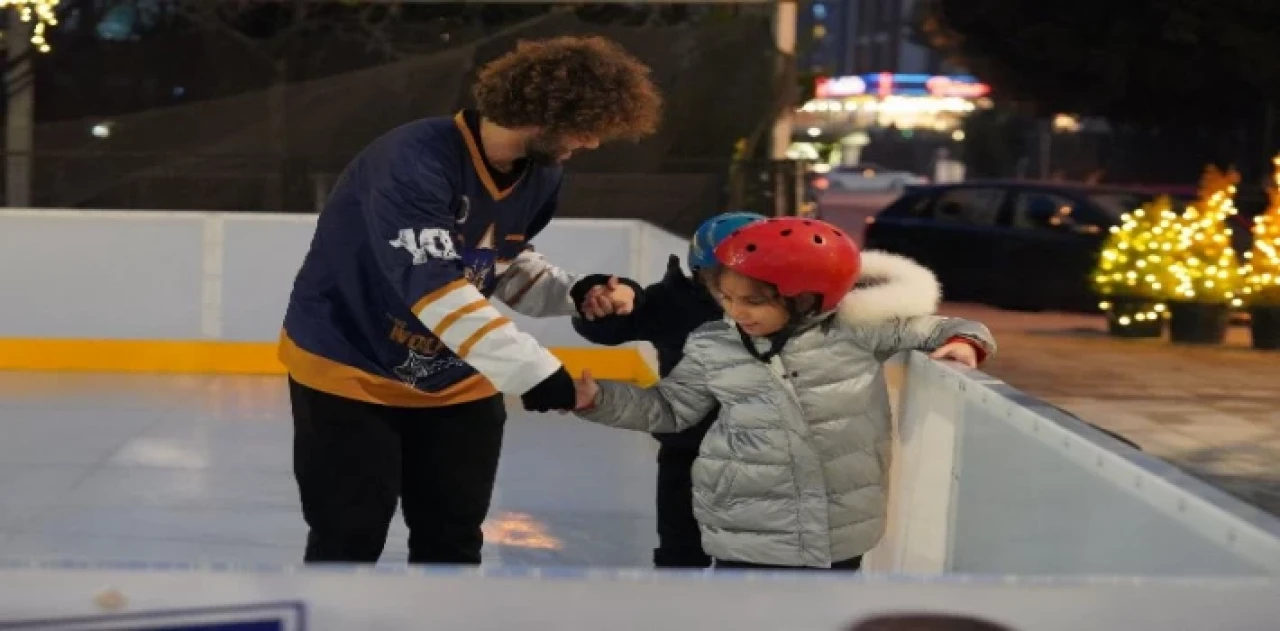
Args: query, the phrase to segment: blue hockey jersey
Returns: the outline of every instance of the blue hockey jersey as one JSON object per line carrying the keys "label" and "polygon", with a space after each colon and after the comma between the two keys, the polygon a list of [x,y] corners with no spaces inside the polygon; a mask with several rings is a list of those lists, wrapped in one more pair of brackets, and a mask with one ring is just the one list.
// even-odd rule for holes
{"label": "blue hockey jersey", "polygon": [[534,316],[570,315],[576,312],[568,291],[577,278],[550,264],[528,245],[554,214],[562,170],[525,164],[508,187],[500,188],[486,162],[483,150],[463,111],[457,117],[417,120],[386,133],[361,152],[344,171],[320,216],[312,242],[293,286],[278,355],[294,379],[309,387],[345,398],[400,407],[435,407],[472,401],[498,393],[522,394],[562,367],[560,361],[530,336],[520,331],[488,301],[495,296],[517,311]]}

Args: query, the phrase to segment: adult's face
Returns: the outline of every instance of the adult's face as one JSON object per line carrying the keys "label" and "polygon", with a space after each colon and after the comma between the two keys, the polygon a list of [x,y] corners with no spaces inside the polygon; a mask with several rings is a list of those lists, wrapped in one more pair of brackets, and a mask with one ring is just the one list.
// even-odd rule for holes
{"label": "adult's face", "polygon": [[575,151],[595,149],[600,145],[598,138],[588,137],[578,137],[539,131],[526,142],[526,156],[535,163],[548,166],[561,163],[570,158]]}

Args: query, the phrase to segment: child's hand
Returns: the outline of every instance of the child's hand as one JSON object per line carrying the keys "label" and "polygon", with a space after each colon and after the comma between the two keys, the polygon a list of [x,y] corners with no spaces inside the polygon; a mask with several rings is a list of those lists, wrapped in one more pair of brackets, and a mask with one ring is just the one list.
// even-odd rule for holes
{"label": "child's hand", "polygon": [[599,391],[599,387],[592,377],[588,370],[584,370],[580,379],[575,380],[575,387],[577,395],[574,412],[592,408]]}
{"label": "child's hand", "polygon": [[635,292],[627,283],[621,283],[616,276],[611,276],[607,282],[593,287],[588,292],[581,307],[581,312],[588,321],[612,315],[629,315],[633,310],[635,298]]}
{"label": "child's hand", "polygon": [[930,357],[936,360],[951,360],[962,364],[970,368],[976,368],[978,361],[977,353],[973,346],[968,343],[959,341],[955,341],[944,345],[932,353]]}

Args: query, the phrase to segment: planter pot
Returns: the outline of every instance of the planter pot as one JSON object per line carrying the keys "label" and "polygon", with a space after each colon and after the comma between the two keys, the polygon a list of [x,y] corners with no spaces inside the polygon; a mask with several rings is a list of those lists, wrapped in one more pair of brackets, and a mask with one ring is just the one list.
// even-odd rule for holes
{"label": "planter pot", "polygon": [[1253,348],[1264,350],[1280,350],[1280,306],[1252,306],[1249,310]]}
{"label": "planter pot", "polygon": [[1229,321],[1229,307],[1224,304],[1194,303],[1187,302],[1172,302],[1170,306],[1170,326],[1171,340],[1176,343],[1195,344],[1221,344],[1225,339]]}
{"label": "planter pot", "polygon": [[1116,297],[1110,300],[1111,306],[1106,312],[1108,333],[1113,336],[1127,338],[1158,338],[1163,335],[1164,320],[1156,311],[1157,302],[1144,299]]}

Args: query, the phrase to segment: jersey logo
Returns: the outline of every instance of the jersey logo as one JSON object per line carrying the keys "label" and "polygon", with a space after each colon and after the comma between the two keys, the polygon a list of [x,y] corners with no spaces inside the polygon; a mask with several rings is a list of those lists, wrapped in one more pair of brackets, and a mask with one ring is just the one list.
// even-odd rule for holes
{"label": "jersey logo", "polygon": [[425,355],[409,349],[405,362],[393,369],[394,374],[404,383],[415,388],[420,387],[420,382],[448,369],[467,365],[462,360],[452,354],[432,355]]}
{"label": "jersey logo", "polygon": [[479,249],[465,248],[463,254],[464,278],[487,296],[492,292],[497,277],[496,272],[498,266],[496,252],[490,249]]}
{"label": "jersey logo", "polygon": [[425,228],[415,237],[414,229],[406,229],[399,230],[398,238],[388,242],[392,247],[404,249],[412,254],[413,260],[413,265],[423,265],[432,259],[443,260],[456,260],[460,257],[447,230],[436,228]]}

